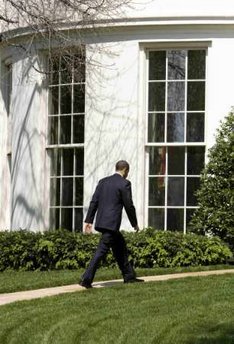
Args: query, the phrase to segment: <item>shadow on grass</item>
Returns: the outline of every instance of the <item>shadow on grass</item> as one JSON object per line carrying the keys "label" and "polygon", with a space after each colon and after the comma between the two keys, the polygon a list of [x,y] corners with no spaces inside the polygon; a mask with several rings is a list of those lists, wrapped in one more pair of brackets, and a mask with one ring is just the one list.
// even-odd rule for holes
{"label": "shadow on grass", "polygon": [[219,324],[211,326],[209,324],[205,324],[202,326],[202,331],[200,331],[201,329],[197,328],[198,331],[204,334],[199,334],[199,338],[195,333],[194,336],[195,338],[187,342],[187,344],[233,344],[234,342],[234,324],[228,323],[222,323],[224,324]]}

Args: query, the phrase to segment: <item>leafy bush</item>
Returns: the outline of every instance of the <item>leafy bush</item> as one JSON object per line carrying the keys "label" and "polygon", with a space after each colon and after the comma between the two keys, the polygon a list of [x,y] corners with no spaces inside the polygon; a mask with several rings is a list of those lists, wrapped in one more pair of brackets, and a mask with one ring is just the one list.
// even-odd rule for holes
{"label": "leafy bush", "polygon": [[191,222],[191,228],[197,233],[210,234],[218,236],[229,244],[234,250],[234,218],[233,214],[234,204],[234,125],[234,112],[231,112],[225,119],[220,128],[217,132],[215,145],[209,150],[208,155],[209,160],[202,174],[200,188],[197,193],[198,204],[199,208],[195,212],[194,216]]}
{"label": "leafy bush", "polygon": [[[50,231],[43,233],[36,233],[20,230],[22,231],[0,232],[0,272],[7,269],[36,270],[69,269],[85,268],[97,247],[101,235],[84,235],[80,233],[71,233],[67,231]],[[157,232],[150,228],[137,233],[127,232],[123,232],[126,240],[129,251],[129,257],[134,266],[147,268],[156,267],[166,267],[187,266],[221,264],[225,262],[231,255],[229,248],[217,237],[210,238],[193,234],[184,235],[179,232]],[[109,253],[102,265],[115,266],[116,263],[111,253]]]}

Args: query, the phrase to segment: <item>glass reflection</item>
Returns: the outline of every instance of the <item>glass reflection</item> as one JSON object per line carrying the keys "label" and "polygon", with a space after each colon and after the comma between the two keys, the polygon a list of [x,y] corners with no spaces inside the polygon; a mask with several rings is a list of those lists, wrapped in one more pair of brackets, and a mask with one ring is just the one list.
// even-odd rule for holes
{"label": "glass reflection", "polygon": [[148,116],[148,142],[164,142],[164,138],[165,120],[165,115],[164,113],[154,114],[150,113]]}
{"label": "glass reflection", "polygon": [[57,208],[51,208],[50,211],[50,223],[51,229],[59,229],[59,209]]}
{"label": "glass reflection", "polygon": [[63,175],[68,175],[72,176],[73,174],[73,160],[74,150],[72,149],[63,149]]}
{"label": "glass reflection", "polygon": [[185,169],[185,148],[183,147],[168,147],[168,174],[171,175],[184,175]]}
{"label": "glass reflection", "polygon": [[149,174],[152,175],[165,175],[166,171],[166,147],[150,147],[149,150]]}
{"label": "glass reflection", "polygon": [[187,205],[190,206],[196,206],[197,204],[197,196],[196,198],[195,194],[199,187],[200,183],[200,178],[197,178],[193,177],[191,178],[187,178]]}
{"label": "glass reflection", "polygon": [[189,50],[188,53],[188,79],[205,79],[205,66],[206,51],[204,50]]}
{"label": "glass reflection", "polygon": [[185,79],[185,63],[186,51],[181,50],[177,50],[175,51],[168,51],[168,79],[173,80],[181,79]]}
{"label": "glass reflection", "polygon": [[182,209],[167,209],[167,229],[171,231],[183,231],[184,212],[184,210]]}
{"label": "glass reflection", "polygon": [[168,102],[167,106],[168,106],[167,110],[170,111],[184,111],[185,109],[185,83],[183,82],[168,82]]}
{"label": "glass reflection", "polygon": [[77,116],[73,116],[73,142],[76,143],[84,143],[84,115],[75,115]]}
{"label": "glass reflection", "polygon": [[164,51],[151,51],[153,52],[149,52],[149,80],[165,80],[166,72],[166,52]]}
{"label": "glass reflection", "polygon": [[187,142],[204,142],[204,114],[202,113],[188,113],[187,116]]}
{"label": "glass reflection", "polygon": [[61,86],[61,114],[70,114],[71,112],[71,86],[69,85],[67,86]]}
{"label": "glass reflection", "polygon": [[60,178],[51,178],[50,181],[50,202],[51,206],[59,206],[60,202]]}
{"label": "glass reflection", "polygon": [[168,193],[167,202],[168,206],[180,206],[184,205],[184,177],[168,177]]}
{"label": "glass reflection", "polygon": [[56,116],[50,116],[49,119],[49,144],[58,144],[58,117]]}
{"label": "glass reflection", "polygon": [[75,178],[75,205],[82,205],[83,203],[83,178]]}
{"label": "glass reflection", "polygon": [[187,150],[187,174],[190,175],[200,175],[201,172],[204,166],[205,156],[205,147],[201,147],[197,146],[199,147],[188,147]]}
{"label": "glass reflection", "polygon": [[57,87],[51,87],[49,88],[50,92],[50,114],[57,114],[59,113],[58,108],[59,92],[59,88]]}
{"label": "glass reflection", "polygon": [[171,113],[167,115],[167,142],[184,142],[184,113]]}
{"label": "glass reflection", "polygon": [[150,111],[164,111],[165,109],[165,82],[163,82],[151,83],[153,82],[149,83],[149,96],[148,100],[149,106],[148,104],[149,110]]}
{"label": "glass reflection", "polygon": [[73,179],[71,178],[62,178],[62,205],[65,206],[72,206],[73,204]]}
{"label": "glass reflection", "polygon": [[74,91],[73,108],[73,113],[84,113],[85,109],[85,87],[82,83],[81,85],[74,85]]}
{"label": "glass reflection", "polygon": [[152,206],[161,206],[165,204],[165,178],[163,177],[150,177],[149,180],[149,205]]}
{"label": "glass reflection", "polygon": [[74,230],[77,232],[82,232],[83,226],[83,208],[75,208],[75,226]]}
{"label": "glass reflection", "polygon": [[63,144],[71,143],[71,116],[61,116],[60,119],[60,143]]}
{"label": "glass reflection", "polygon": [[53,176],[60,176],[61,174],[61,150],[56,149],[52,149],[50,152],[51,161],[50,168],[50,175]]}
{"label": "glass reflection", "polygon": [[75,150],[75,157],[76,163],[75,174],[78,175],[83,175],[84,167],[84,150],[83,148],[79,148]]}
{"label": "glass reflection", "polygon": [[205,109],[205,82],[188,82],[187,101],[187,110],[198,111],[204,111]]}
{"label": "glass reflection", "polygon": [[148,224],[149,226],[154,228],[158,230],[164,230],[164,209],[161,209],[149,208],[148,215]]}
{"label": "glass reflection", "polygon": [[72,215],[73,211],[72,210],[74,209],[70,208],[62,208],[61,211],[61,228],[71,231],[72,231],[72,217],[73,219]]}

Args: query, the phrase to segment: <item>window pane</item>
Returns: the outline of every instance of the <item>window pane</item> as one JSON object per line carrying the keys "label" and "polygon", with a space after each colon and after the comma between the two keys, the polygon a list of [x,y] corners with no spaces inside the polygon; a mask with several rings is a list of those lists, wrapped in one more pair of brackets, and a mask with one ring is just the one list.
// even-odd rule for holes
{"label": "window pane", "polygon": [[48,122],[49,128],[49,144],[58,144],[58,117],[53,116],[52,118],[50,115],[49,120],[49,124]]}
{"label": "window pane", "polygon": [[187,104],[187,110],[197,111],[201,111],[205,110],[205,82],[188,82]]}
{"label": "window pane", "polygon": [[152,227],[158,230],[164,230],[164,209],[157,209],[149,208],[148,219],[148,226]]}
{"label": "window pane", "polygon": [[204,166],[205,150],[205,148],[203,147],[188,147],[187,150],[187,174],[190,175],[199,175]]}
{"label": "window pane", "polygon": [[59,83],[59,60],[57,58],[53,58],[49,60],[49,69],[51,74],[50,75],[50,83],[53,85],[58,85]]}
{"label": "window pane", "polygon": [[80,85],[74,85],[74,91],[73,108],[73,113],[84,113],[85,111],[85,97],[84,93],[85,89],[84,90],[85,86],[82,84]]}
{"label": "window pane", "polygon": [[60,119],[60,143],[63,144],[71,143],[71,116],[61,116]]}
{"label": "window pane", "polygon": [[68,175],[72,176],[73,174],[73,160],[74,150],[72,149],[63,149],[63,175]]}
{"label": "window pane", "polygon": [[204,114],[202,113],[188,113],[187,116],[187,142],[204,142]]}
{"label": "window pane", "polygon": [[73,116],[73,142],[76,143],[84,143],[84,115],[75,115],[77,116]]}
{"label": "window pane", "polygon": [[205,79],[205,63],[206,51],[204,50],[191,50],[189,51],[188,52],[188,79]]}
{"label": "window pane", "polygon": [[75,205],[83,205],[83,178],[75,178]]}
{"label": "window pane", "polygon": [[165,109],[165,82],[159,82],[157,83],[149,83],[149,99],[148,97],[149,103],[149,111],[164,111]]}
{"label": "window pane", "polygon": [[73,179],[71,178],[62,178],[62,205],[65,206],[72,206],[73,204]]}
{"label": "window pane", "polygon": [[167,115],[167,142],[184,142],[184,113],[171,113]]}
{"label": "window pane", "polygon": [[83,148],[79,148],[75,150],[76,165],[75,174],[78,175],[83,175],[84,167],[84,150]]}
{"label": "window pane", "polygon": [[172,80],[181,79],[185,79],[185,63],[186,51],[180,50],[176,51],[169,51],[168,54],[168,79]]}
{"label": "window pane", "polygon": [[150,147],[149,152],[149,174],[152,175],[164,175],[166,171],[166,148],[164,147]]}
{"label": "window pane", "polygon": [[59,94],[59,88],[57,87],[51,87],[49,88],[50,92],[50,114],[58,114],[59,112],[58,108]]}
{"label": "window pane", "polygon": [[184,210],[182,209],[167,209],[167,230],[174,231],[183,231],[184,212]]}
{"label": "window pane", "polygon": [[166,68],[166,52],[164,51],[155,51],[149,53],[149,80],[165,80],[166,72],[165,74]]}
{"label": "window pane", "polygon": [[73,62],[71,56],[66,55],[61,57],[60,71],[61,77],[61,84],[68,84],[72,82],[72,66]]}
{"label": "window pane", "polygon": [[185,148],[183,147],[168,147],[168,174],[171,175],[184,175],[185,169]]}
{"label": "window pane", "polygon": [[190,222],[194,213],[196,209],[191,209],[187,208],[186,211],[186,231],[188,232],[193,230],[194,229],[190,224]]}
{"label": "window pane", "polygon": [[50,169],[50,175],[53,176],[60,176],[61,172],[61,150],[54,149],[50,151],[51,160]]}
{"label": "window pane", "polygon": [[78,232],[82,232],[83,228],[83,208],[77,208],[73,211],[75,211],[75,226],[74,230]]}
{"label": "window pane", "polygon": [[61,211],[61,228],[66,229],[70,231],[72,231],[72,210],[74,209],[70,208],[62,208]]}
{"label": "window pane", "polygon": [[165,204],[165,178],[163,177],[159,177],[155,178],[151,177],[149,179],[149,205],[152,206],[156,206],[156,205],[160,206],[164,206]]}
{"label": "window pane", "polygon": [[74,61],[75,65],[74,76],[74,83],[84,82],[85,80],[85,65],[84,58],[81,56],[77,57],[75,57]]}
{"label": "window pane", "polygon": [[184,111],[185,109],[185,83],[183,82],[168,82],[168,111]]}
{"label": "window pane", "polygon": [[61,114],[70,114],[71,112],[71,86],[69,85],[67,86],[61,86]]}
{"label": "window pane", "polygon": [[187,178],[187,205],[189,206],[193,206],[197,205],[197,199],[195,195],[195,194],[199,187],[200,183],[200,178],[196,178],[194,177],[192,178]]}
{"label": "window pane", "polygon": [[50,205],[53,206],[59,206],[60,204],[60,178],[51,178],[50,181]]}
{"label": "window pane", "polygon": [[50,229],[59,229],[60,225],[59,227],[59,209],[57,208],[51,208],[50,211]]}
{"label": "window pane", "polygon": [[182,177],[168,177],[168,193],[167,202],[168,206],[180,206],[184,205],[184,178]]}
{"label": "window pane", "polygon": [[164,142],[164,137],[165,119],[165,114],[154,114],[150,113],[148,119],[148,142]]}

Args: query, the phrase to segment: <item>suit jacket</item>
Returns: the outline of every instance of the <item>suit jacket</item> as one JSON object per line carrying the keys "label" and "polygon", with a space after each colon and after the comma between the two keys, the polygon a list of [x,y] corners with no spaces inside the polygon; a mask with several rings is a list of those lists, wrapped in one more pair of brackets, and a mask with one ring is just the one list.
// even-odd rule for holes
{"label": "suit jacket", "polygon": [[106,229],[115,231],[119,230],[121,223],[122,215],[122,211],[123,207],[124,207],[133,228],[137,225],[137,220],[135,208],[132,200],[131,183],[127,180],[123,178],[120,174],[116,173],[114,175],[101,179],[98,184],[91,200],[85,221],[87,223],[93,223],[95,215],[96,214],[95,230],[102,231],[102,229]]}

